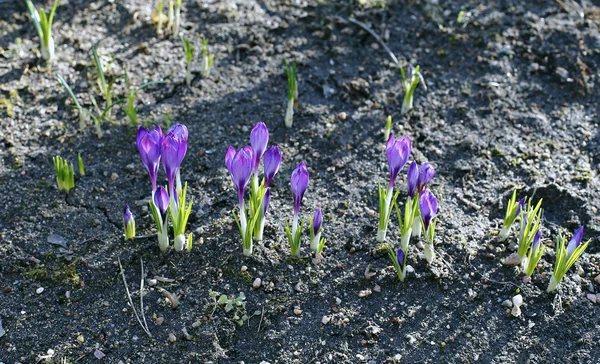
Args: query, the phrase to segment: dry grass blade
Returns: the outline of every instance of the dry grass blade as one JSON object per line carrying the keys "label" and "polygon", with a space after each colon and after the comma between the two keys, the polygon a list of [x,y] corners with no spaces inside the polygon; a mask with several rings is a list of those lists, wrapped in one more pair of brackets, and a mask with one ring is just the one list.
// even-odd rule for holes
{"label": "dry grass blade", "polygon": [[[122,265],[120,259],[120,257],[118,257],[118,265],[119,263],[120,270],[125,287],[129,302],[133,310],[137,320],[140,325],[143,329],[146,334],[150,337],[152,337],[152,335],[149,330],[148,327],[143,324],[136,309],[131,296],[126,279]],[[143,281],[143,273],[142,275],[142,283]],[[142,292],[140,292],[140,295],[142,295]],[[145,319],[144,317],[144,321],[145,323]],[[142,314],[143,316],[143,311]]]}

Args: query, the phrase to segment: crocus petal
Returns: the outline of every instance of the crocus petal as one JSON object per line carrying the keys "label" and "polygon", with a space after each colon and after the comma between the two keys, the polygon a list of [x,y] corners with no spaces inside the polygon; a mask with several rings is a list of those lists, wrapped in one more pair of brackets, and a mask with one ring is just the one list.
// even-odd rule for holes
{"label": "crocus petal", "polygon": [[393,134],[388,141],[386,148],[386,153],[388,161],[390,172],[390,185],[393,185],[399,173],[407,162],[410,154],[412,150],[412,144],[409,137],[403,137],[395,140]]}
{"label": "crocus petal", "polygon": [[396,251],[396,255],[398,262],[398,263],[401,267],[404,263],[405,255],[404,251],[400,248]]}
{"label": "crocus petal", "polygon": [[132,214],[128,205],[125,205],[124,214],[124,221],[126,226],[134,219],[133,214]]}
{"label": "crocus petal", "polygon": [[253,128],[250,134],[250,140],[254,153],[254,159],[253,166],[254,172],[257,172],[262,157],[267,147],[269,139],[269,134],[268,130],[266,126],[263,122],[258,122]]}
{"label": "crocus petal", "polygon": [[171,132],[163,140],[161,146],[161,154],[163,163],[163,167],[167,176],[168,184],[170,192],[177,194],[174,190],[174,183],[178,169],[179,169],[187,151],[187,141]]}
{"label": "crocus petal", "polygon": [[278,146],[272,146],[264,153],[264,170],[265,186],[268,187],[271,183],[275,175],[277,174],[281,164],[282,159],[282,155]]}
{"label": "crocus petal", "polygon": [[234,185],[239,196],[243,199],[243,195],[250,179],[252,173],[253,161],[253,150],[249,145],[237,151],[230,163],[230,172]]}
{"label": "crocus petal", "polygon": [[315,211],[313,218],[313,235],[315,235],[316,236],[319,232],[320,231],[323,219],[322,211],[320,207],[318,207]]}
{"label": "crocus petal", "polygon": [[421,192],[426,189],[427,184],[431,181],[435,174],[435,170],[434,169],[429,163],[425,162],[426,163],[423,163],[419,169],[418,184],[417,182],[419,192]]}
{"label": "crocus petal", "polygon": [[235,149],[231,146],[229,146],[226,153],[225,158],[225,163],[228,171],[231,173],[231,163],[236,153]]}
{"label": "crocus petal", "polygon": [[178,124],[174,124],[167,132],[167,136],[169,134],[174,134],[179,137],[185,140],[186,142],[188,139],[188,130],[186,126],[182,124],[176,123]]}
{"label": "crocus petal", "polygon": [[419,177],[419,169],[417,164],[414,160],[410,165],[407,172],[408,195],[409,197],[413,198],[417,189],[417,184]]}
{"label": "crocus petal", "polygon": [[434,194],[427,190],[425,190],[420,196],[419,206],[421,211],[423,221],[425,226],[425,230],[427,230],[431,222],[437,214],[438,210],[438,203],[437,199]]}
{"label": "crocus petal", "polygon": [[523,197],[523,198],[519,200],[517,206],[517,210],[516,214],[517,216],[521,213],[520,212],[525,210],[525,197]]}
{"label": "crocus petal", "polygon": [[584,227],[582,225],[574,234],[567,247],[567,259],[570,257],[575,250],[580,244],[583,238]]}
{"label": "crocus petal", "polygon": [[270,198],[271,194],[270,192],[270,188],[268,188],[265,194],[262,207],[263,209],[263,216],[265,216],[270,202]]}
{"label": "crocus petal", "polygon": [[136,145],[143,163],[149,174],[152,184],[153,191],[156,191],[156,181],[161,158],[161,146],[164,136],[161,128],[157,126],[152,130],[148,130],[141,126],[138,131],[136,138]]}
{"label": "crocus petal", "polygon": [[164,222],[166,217],[167,209],[168,211],[169,203],[170,199],[168,193],[164,187],[163,186],[159,186],[156,191],[154,195],[154,204],[158,209]]}
{"label": "crocus petal", "polygon": [[541,230],[538,230],[534,237],[532,244],[532,251],[535,251],[537,247],[541,240]]}
{"label": "crocus petal", "polygon": [[308,186],[309,182],[309,174],[306,166],[304,162],[302,162],[295,168],[291,175],[291,185],[292,193],[294,201],[294,211],[296,215],[298,213],[302,202],[303,196]]}

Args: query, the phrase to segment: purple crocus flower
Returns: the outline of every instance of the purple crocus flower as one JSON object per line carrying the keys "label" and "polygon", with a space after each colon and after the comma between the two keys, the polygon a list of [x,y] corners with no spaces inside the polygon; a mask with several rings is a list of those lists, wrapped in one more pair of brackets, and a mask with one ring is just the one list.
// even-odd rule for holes
{"label": "purple crocus flower", "polygon": [[410,165],[407,172],[408,195],[409,197],[413,198],[417,189],[417,185],[419,177],[419,169],[415,160]]}
{"label": "purple crocus flower", "polygon": [[396,257],[398,261],[398,264],[402,267],[404,263],[405,257],[405,253],[400,247],[396,252]]}
{"label": "purple crocus flower", "polygon": [[282,159],[282,155],[278,146],[272,146],[264,153],[264,171],[265,187],[269,187],[275,175],[277,174],[281,164]]}
{"label": "purple crocus flower", "polygon": [[316,236],[319,232],[320,231],[323,220],[322,210],[319,206],[315,211],[313,218],[313,235]]}
{"label": "purple crocus flower", "polygon": [[429,163],[426,162],[421,165],[419,169],[419,173],[417,185],[418,191],[421,192],[425,190],[427,184],[431,181],[435,174],[435,170],[434,169]]}
{"label": "purple crocus flower", "polygon": [[390,186],[393,186],[398,175],[407,162],[410,154],[412,150],[412,145],[411,141],[409,137],[403,137],[395,139],[394,135],[391,135],[386,145],[386,153],[388,161],[390,172]]}
{"label": "purple crocus flower", "polygon": [[128,205],[125,205],[124,214],[124,220],[125,226],[128,226],[130,222],[134,220],[133,214],[132,213]]}
{"label": "purple crocus flower", "polygon": [[188,139],[188,130],[186,126],[182,124],[177,123],[172,126],[171,126],[167,132],[167,135],[172,133],[179,137],[184,139],[186,142]]}
{"label": "purple crocus flower", "polygon": [[[253,148],[247,145],[246,147],[239,149],[229,161],[228,169],[232,178],[236,190],[238,194],[240,205],[243,205],[244,193],[249,181],[252,173],[253,163]],[[226,157],[230,154],[230,150],[228,150]],[[227,158],[226,163],[227,165]]]}
{"label": "purple crocus flower", "polygon": [[541,230],[538,230],[534,237],[532,244],[532,251],[535,251],[537,247],[541,240]]}
{"label": "purple crocus flower", "polygon": [[270,202],[270,197],[271,193],[270,192],[270,188],[268,188],[265,193],[262,206],[263,211],[263,216],[265,216]]}
{"label": "purple crocus flower", "polygon": [[154,195],[154,204],[158,209],[161,215],[163,225],[166,219],[166,216],[170,201],[168,193],[163,186],[159,186]]}
{"label": "purple crocus flower", "polygon": [[183,135],[179,136],[172,132],[163,139],[161,146],[161,153],[163,165],[167,178],[169,191],[174,199],[177,203],[177,192],[175,189],[175,181],[177,173],[184,158],[187,151],[187,142],[183,137]]}
{"label": "purple crocus flower", "polygon": [[152,185],[152,192],[156,191],[156,183],[161,157],[161,146],[164,136],[161,128],[157,126],[153,129],[148,130],[141,126],[138,131],[136,138],[136,144],[142,161],[148,172]]}
{"label": "purple crocus flower", "polygon": [[263,122],[258,122],[253,128],[250,134],[250,140],[254,153],[253,169],[253,173],[257,174],[260,163],[260,161],[267,147],[269,139],[269,133],[267,127]]}
{"label": "purple crocus flower", "polygon": [[567,251],[566,260],[568,260],[575,250],[581,243],[583,238],[584,228],[582,225],[574,234],[567,247]]}
{"label": "purple crocus flower", "polygon": [[426,190],[421,193],[419,203],[423,221],[424,222],[425,230],[427,230],[431,222],[435,217],[438,211],[438,201],[434,194],[427,190]]}
{"label": "purple crocus flower", "polygon": [[292,193],[294,201],[294,212],[296,216],[299,211],[303,198],[303,196],[308,186],[309,182],[309,174],[306,166],[304,162],[302,162],[295,168],[291,175],[291,185]]}

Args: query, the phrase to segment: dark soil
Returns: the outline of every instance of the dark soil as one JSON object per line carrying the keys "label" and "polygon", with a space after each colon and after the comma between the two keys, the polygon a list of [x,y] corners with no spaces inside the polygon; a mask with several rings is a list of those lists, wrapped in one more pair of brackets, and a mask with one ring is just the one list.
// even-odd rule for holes
{"label": "dark soil", "polygon": [[[139,114],[145,125],[164,124],[165,116],[189,126],[190,145],[181,176],[189,182],[195,205],[187,228],[195,235],[193,252],[160,254],[155,236],[123,242],[121,213],[125,204],[131,205],[141,236],[155,232],[146,204],[151,185],[135,148],[135,130],[118,106],[112,112],[114,123],[103,123],[104,137],[98,140],[92,128],[82,133],[66,94],[40,59],[38,39],[23,2],[0,1],[0,99],[6,99],[0,110],[0,183],[4,197],[0,210],[0,321],[6,333],[0,336],[0,363],[34,363],[45,356],[56,362],[95,362],[101,352],[104,362],[158,363],[219,362],[323,363],[396,362],[594,363],[600,361],[600,308],[585,296],[600,290],[599,206],[600,135],[599,126],[600,7],[587,2],[583,21],[573,10],[550,0],[458,1],[401,1],[370,9],[347,1],[275,0],[184,1],[182,32],[197,42],[203,33],[217,59],[209,79],[201,78],[199,61],[191,89],[185,86],[183,52],[178,38],[157,38],[148,1],[71,1],[59,5],[54,24],[57,60],[51,71],[63,74],[85,106],[91,108],[90,93],[103,102],[93,89],[90,47],[95,43],[101,54],[114,57],[111,75],[119,75],[126,65],[134,85],[165,78],[166,83],[149,87],[138,95]],[[387,115],[394,116],[394,134],[411,136],[414,160],[431,162],[438,172],[430,188],[442,200],[435,246],[440,258],[428,267],[415,239],[408,259],[415,271],[399,284],[383,248],[375,243],[377,220],[377,182],[388,180],[382,131]],[[257,244],[253,257],[242,256],[238,233],[231,214],[237,199],[223,161],[227,146],[246,146],[251,126],[264,120],[285,158],[275,183],[264,243]],[[518,187],[520,194],[544,198],[543,232],[548,249],[531,283],[524,284],[516,270],[502,265],[510,244],[494,242],[508,197]],[[301,215],[306,219],[318,205],[325,210],[325,260],[314,266],[305,243],[301,259],[291,259],[283,228],[293,212],[288,178],[296,163],[304,160],[312,176]],[[588,251],[566,276],[557,293],[545,293],[554,260],[553,238],[582,226],[586,226],[585,239],[592,238]],[[421,65],[428,89],[417,88],[413,113],[400,117],[403,92],[399,71],[370,34],[336,16],[357,18],[379,33],[404,65]],[[162,277],[174,280],[144,287],[145,314],[153,337],[146,337],[129,306],[116,258],[122,261],[135,304],[139,303],[140,259],[145,262],[147,278]],[[68,196],[57,190],[51,158],[57,154],[74,162],[80,152],[86,165],[86,176],[77,176],[76,187]],[[300,105],[292,129],[284,128],[286,78],[283,71],[284,58],[298,63]],[[249,320],[239,327],[221,306],[214,310],[210,291],[236,296],[243,291]],[[523,295],[522,315],[514,318],[501,303],[519,293]],[[63,238],[74,253],[68,262],[48,239],[53,233]],[[394,217],[387,242],[400,243]],[[173,310],[163,290],[179,296],[179,306]],[[124,86],[119,80],[114,93],[123,96]],[[256,277],[263,281],[259,290],[252,287]],[[365,269],[377,274],[367,280]]]}

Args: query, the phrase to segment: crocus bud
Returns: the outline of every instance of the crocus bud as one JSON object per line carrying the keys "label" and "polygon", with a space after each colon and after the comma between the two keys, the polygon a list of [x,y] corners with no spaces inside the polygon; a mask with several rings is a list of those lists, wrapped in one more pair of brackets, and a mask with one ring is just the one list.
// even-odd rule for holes
{"label": "crocus bud", "polygon": [[186,142],[188,139],[188,130],[186,126],[182,124],[177,123],[172,126],[171,126],[167,132],[167,135],[172,133],[173,134],[185,140]]}
{"label": "crocus bud", "polygon": [[169,191],[175,202],[177,202],[177,191],[175,191],[175,181],[177,173],[186,154],[188,143],[184,138],[173,133],[169,133],[163,140],[161,146],[161,155],[164,169],[167,176]]}
{"label": "crocus bud", "polygon": [[438,210],[438,203],[437,199],[434,194],[427,190],[425,190],[420,196],[419,204],[425,229],[427,231],[429,225],[436,215]]}
{"label": "crocus bud", "polygon": [[396,255],[398,262],[401,268],[403,266],[405,258],[405,251],[404,253],[403,249],[400,248],[396,250]]}
{"label": "crocus bud", "polygon": [[568,262],[568,260],[571,256],[575,250],[581,243],[583,238],[584,228],[582,225],[574,234],[567,246],[567,251],[566,258],[565,258]]}
{"label": "crocus bud", "polygon": [[534,237],[532,244],[532,246],[531,250],[534,251],[535,251],[537,247],[541,240],[541,230],[538,230]]}
{"label": "crocus bud", "polygon": [[521,212],[525,210],[525,203],[526,197],[524,197],[518,201],[517,209],[516,212],[516,216],[518,216]]}
{"label": "crocus bud", "polygon": [[409,137],[402,137],[398,139],[395,139],[394,135],[391,135],[386,145],[386,152],[390,173],[390,186],[393,186],[398,175],[407,162],[410,154],[412,150],[412,145],[411,141]]}
{"label": "crocus bud", "polygon": [[136,138],[136,144],[142,161],[148,172],[152,185],[152,191],[156,191],[156,183],[161,156],[161,148],[162,140],[164,137],[162,130],[158,125],[155,129],[147,130],[142,126],[141,126],[138,131]]}
{"label": "crocus bud", "polygon": [[306,166],[304,162],[302,162],[295,168],[291,175],[291,185],[292,193],[294,201],[294,214],[297,215],[299,211],[303,198],[303,196],[308,186],[309,182],[309,174]]}
{"label": "crocus bud", "polygon": [[269,134],[268,130],[266,126],[263,122],[258,122],[253,128],[250,134],[250,140],[254,153],[253,169],[253,173],[257,174],[260,163],[260,161],[267,147],[269,139]]}
{"label": "crocus bud", "polygon": [[135,227],[135,222],[133,214],[132,214],[128,205],[126,205],[124,211],[124,230],[125,238],[126,240],[130,240],[134,238],[136,234]]}
{"label": "crocus bud", "polygon": [[417,185],[418,191],[420,192],[424,191],[428,183],[431,181],[435,174],[435,170],[434,169],[429,163],[426,162],[421,165],[419,169],[419,173]]}
{"label": "crocus bud", "polygon": [[170,201],[169,196],[166,190],[163,186],[159,186],[156,191],[154,197],[154,205],[158,208],[163,224],[166,220],[166,216]]}
{"label": "crocus bud", "polygon": [[316,235],[321,232],[321,227],[323,219],[322,212],[321,208],[320,207],[315,210],[315,212],[313,218],[313,234]]}
{"label": "crocus bud", "polygon": [[417,184],[419,177],[419,169],[415,160],[410,165],[407,172],[407,176],[408,194],[409,197],[413,198],[417,189]]}
{"label": "crocus bud", "polygon": [[249,182],[253,166],[253,150],[249,145],[237,151],[231,160],[230,159],[229,169],[235,188],[238,193],[238,197],[241,203],[243,203],[244,192]]}
{"label": "crocus bud", "polygon": [[269,187],[275,175],[277,174],[281,164],[282,159],[282,155],[278,146],[272,146],[264,153],[264,171],[265,187]]}

